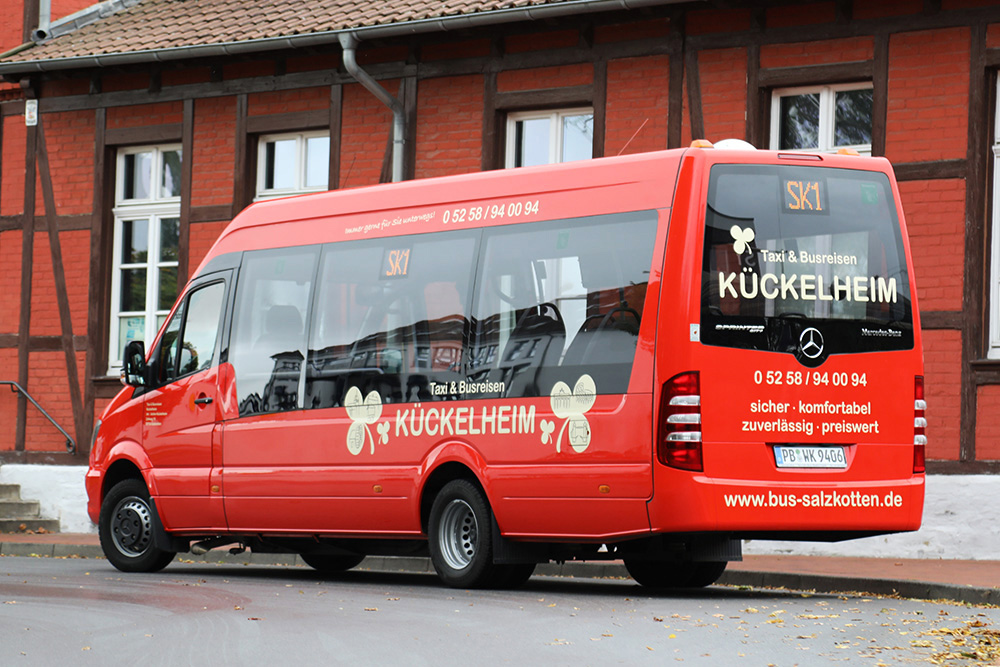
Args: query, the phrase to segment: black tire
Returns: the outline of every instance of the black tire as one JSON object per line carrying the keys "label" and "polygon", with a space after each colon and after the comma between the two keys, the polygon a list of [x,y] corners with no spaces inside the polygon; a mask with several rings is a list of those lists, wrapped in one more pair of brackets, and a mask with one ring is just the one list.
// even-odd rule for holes
{"label": "black tire", "polygon": [[712,562],[664,561],[629,559],[624,559],[625,567],[634,580],[645,587],[665,589],[694,588],[702,588],[715,583],[727,567],[726,561]]}
{"label": "black tire", "polygon": [[484,494],[475,484],[463,479],[450,481],[444,486],[435,498],[430,511],[428,528],[430,553],[433,565],[440,579],[449,586],[459,588],[486,588],[498,585],[508,570],[493,563],[492,529],[493,515]]}
{"label": "black tire", "polygon": [[144,483],[137,479],[126,479],[114,485],[102,502],[98,525],[102,549],[108,560],[117,569],[127,572],[154,572],[164,569],[174,558],[177,553],[158,549],[153,544],[153,529],[155,518],[155,508]]}
{"label": "black tire", "polygon": [[347,554],[323,554],[301,553],[300,556],[305,563],[317,571],[327,573],[337,573],[347,571],[361,563],[365,557],[364,555]]}
{"label": "black tire", "polygon": [[533,574],[536,567],[535,563],[528,564],[515,564],[501,565],[495,566],[500,570],[497,575],[494,585],[496,588],[509,589],[517,588],[527,582]]}

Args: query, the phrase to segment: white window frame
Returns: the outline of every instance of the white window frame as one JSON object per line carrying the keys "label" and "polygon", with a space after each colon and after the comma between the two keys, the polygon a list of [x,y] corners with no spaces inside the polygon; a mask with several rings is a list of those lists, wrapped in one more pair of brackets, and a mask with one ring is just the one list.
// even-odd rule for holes
{"label": "white window frame", "polygon": [[[505,168],[515,168],[514,161],[516,153],[516,133],[515,126],[518,121],[541,119],[549,118],[550,122],[548,164],[560,163],[563,144],[563,126],[562,119],[567,116],[573,116],[589,114],[593,117],[595,111],[591,106],[565,109],[526,111],[509,113],[507,117],[506,130]],[[593,144],[591,154],[593,156]]]}
{"label": "white window frame", "polygon": [[[329,171],[326,183],[316,186],[306,186],[307,165],[306,154],[307,143],[309,139],[321,137],[329,139],[330,135],[328,130],[311,131],[262,135],[258,138],[256,188],[255,201],[291,196],[314,192],[328,191]],[[266,143],[294,139],[296,152],[295,159],[297,167],[293,186],[288,188],[265,188],[266,178]],[[329,165],[329,151],[326,158]]]}
{"label": "white window frame", "polygon": [[[181,150],[180,144],[156,146],[141,146],[119,149],[116,161],[116,176],[112,260],[109,341],[109,361],[108,374],[117,376],[122,366],[120,332],[120,321],[122,316],[143,316],[145,320],[143,340],[149,345],[154,339],[159,328],[159,318],[165,319],[172,304],[165,310],[158,309],[159,281],[160,269],[180,266],[178,261],[160,262],[160,221],[164,218],[180,218],[180,196],[162,197],[160,190],[164,166],[164,153]],[[153,159],[149,187],[150,196],[143,199],[125,199],[125,155],[153,152]],[[147,259],[145,263],[128,264],[122,262],[123,223],[138,219],[148,219],[148,238]],[[121,271],[129,268],[146,268],[146,299],[144,311],[121,311]]]}
{"label": "white window frame", "polygon": [[772,92],[771,107],[771,128],[770,145],[773,150],[779,150],[780,140],[780,102],[782,97],[812,94],[820,94],[818,147],[802,149],[780,149],[792,152],[832,153],[842,148],[852,149],[863,155],[871,155],[871,143],[839,146],[835,145],[835,116],[836,92],[873,89],[872,82],[861,83],[841,84],[821,86],[807,86],[777,89]]}
{"label": "white window frame", "polygon": [[[989,313],[988,322],[989,332],[987,358],[992,359],[1000,359],[1000,102],[994,108],[994,136],[992,148],[992,164],[993,172],[991,213],[989,293]],[[1000,93],[1000,78],[996,88]]]}

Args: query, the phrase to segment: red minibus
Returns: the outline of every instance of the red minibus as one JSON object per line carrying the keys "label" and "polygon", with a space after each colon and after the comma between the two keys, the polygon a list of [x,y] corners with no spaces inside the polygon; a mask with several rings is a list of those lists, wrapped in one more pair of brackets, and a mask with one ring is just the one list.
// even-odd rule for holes
{"label": "red minibus", "polygon": [[135,340],[124,349],[123,390],[108,406],[95,427],[87,476],[88,508],[110,563],[125,571],[158,571],[177,554],[232,544],[255,551],[295,553],[319,571],[346,571],[368,555],[429,555],[441,580],[457,587],[514,586],[526,580],[540,561],[621,559],[638,583],[656,587],[706,586],[741,556],[741,539],[842,540],[919,528],[924,494],[925,409],[919,320],[910,253],[897,185],[884,158],[712,148],[710,144],[662,152],[390,184],[255,203],[229,224],[190,280],[148,352]]}

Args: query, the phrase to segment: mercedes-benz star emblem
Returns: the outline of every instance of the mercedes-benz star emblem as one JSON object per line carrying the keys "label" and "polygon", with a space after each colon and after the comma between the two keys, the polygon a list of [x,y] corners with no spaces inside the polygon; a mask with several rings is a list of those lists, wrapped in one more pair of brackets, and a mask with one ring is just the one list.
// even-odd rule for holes
{"label": "mercedes-benz star emblem", "polygon": [[800,352],[806,357],[810,359],[815,359],[822,354],[824,346],[824,340],[823,336],[819,330],[813,327],[809,327],[802,331],[799,341]]}

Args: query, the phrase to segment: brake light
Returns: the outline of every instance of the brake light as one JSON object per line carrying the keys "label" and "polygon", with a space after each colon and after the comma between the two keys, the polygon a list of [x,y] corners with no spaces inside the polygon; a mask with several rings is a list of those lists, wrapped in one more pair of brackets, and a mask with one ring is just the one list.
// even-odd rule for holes
{"label": "brake light", "polygon": [[703,467],[700,398],[700,380],[698,371],[680,373],[663,384],[660,409],[660,431],[658,440],[657,457],[660,463],[672,467],[693,471],[702,471]]}
{"label": "brake light", "polygon": [[927,422],[925,417],[926,407],[926,402],[924,398],[924,376],[915,376],[914,393],[915,397],[914,408],[914,444],[913,473],[924,473],[926,468],[925,459],[925,452],[927,440],[926,435]]}

